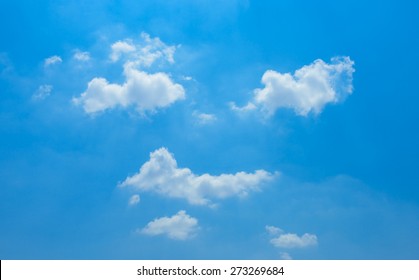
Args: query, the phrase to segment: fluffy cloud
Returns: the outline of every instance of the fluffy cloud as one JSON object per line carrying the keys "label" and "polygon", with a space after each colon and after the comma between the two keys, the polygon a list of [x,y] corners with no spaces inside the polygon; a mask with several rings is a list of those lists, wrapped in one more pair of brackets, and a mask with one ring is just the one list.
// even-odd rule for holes
{"label": "fluffy cloud", "polygon": [[48,84],[44,84],[46,85],[41,85],[33,95],[32,98],[34,100],[42,100],[49,96],[51,93],[53,89],[53,86]]}
{"label": "fluffy cloud", "polygon": [[185,240],[193,237],[198,229],[198,220],[188,215],[185,211],[181,210],[176,214],[171,217],[166,217],[158,218],[148,223],[143,229],[139,230],[139,232],[144,234],[153,236],[158,235],[165,235],[172,239],[181,240]]}
{"label": "fluffy cloud", "polygon": [[138,43],[131,39],[126,39],[122,41],[117,41],[111,46],[111,50],[110,59],[114,62],[118,61],[122,58],[133,63],[137,66],[144,67],[148,67],[152,65],[157,60],[161,59],[170,63],[174,63],[174,54],[177,46],[169,46],[164,43],[157,37],[151,38],[149,34],[142,32]]}
{"label": "fluffy cloud", "polygon": [[352,84],[352,75],[354,71],[354,62],[348,57],[334,57],[329,64],[320,59],[315,60],[312,64],[308,65],[296,70],[294,74],[288,73],[281,73],[271,70],[266,71],[262,77],[262,81],[264,88],[254,90],[254,99],[244,107],[240,108],[232,105],[232,109],[239,111],[246,111],[258,108],[268,116],[272,116],[278,108],[292,108],[297,115],[305,116],[310,113],[319,114],[327,104],[343,101],[347,95],[351,94],[353,89]]}
{"label": "fluffy cloud", "polygon": [[86,113],[95,113],[114,108],[118,106],[125,108],[129,106],[135,106],[139,112],[149,111],[153,112],[158,108],[166,107],[177,101],[185,98],[185,92],[183,87],[179,84],[174,83],[168,75],[164,73],[149,74],[143,71],[138,70],[129,64],[125,66],[124,74],[127,80],[122,85],[118,84],[110,83],[104,78],[95,78],[90,81],[86,90],[79,98],[74,98],[73,103],[82,105]]}
{"label": "fluffy cloud", "polygon": [[235,174],[223,174],[216,176],[207,174],[199,175],[193,174],[191,170],[187,168],[178,168],[177,163],[172,154],[165,148],[160,148],[150,154],[150,160],[143,164],[138,173],[125,179],[119,186],[122,187],[130,187],[136,190],[154,192],[167,197],[186,199],[189,203],[197,205],[213,205],[210,199],[223,199],[228,197],[237,196],[244,197],[250,192],[260,190],[260,185],[273,179],[276,174],[272,174],[262,170],[258,170],[252,173],[239,172]]}
{"label": "fluffy cloud", "polygon": [[[130,38],[123,41],[118,41],[112,44],[110,57],[113,62],[123,60],[123,74],[126,80],[121,84],[115,83],[111,83],[106,79],[102,77],[98,77],[94,78],[88,83],[87,88],[78,98],[73,98],[73,102],[78,105],[82,105],[85,112],[90,114],[100,112],[117,107],[126,108],[132,106],[142,113],[147,111],[153,112],[160,108],[166,107],[177,101],[185,98],[185,91],[182,85],[175,83],[168,74],[161,72],[151,74],[140,69],[151,66],[157,59],[162,59],[171,63],[174,62],[173,55],[176,48],[173,46],[167,46],[158,38],[152,38],[146,33],[141,34],[142,41],[139,43],[134,43]],[[90,58],[89,53],[77,52],[74,57],[79,60],[85,60]]]}
{"label": "fluffy cloud", "polygon": [[46,59],[45,58],[44,65],[45,66],[47,66],[45,67],[56,64],[63,62],[62,61],[61,57],[60,57],[56,55],[50,57]]}
{"label": "fluffy cloud", "polygon": [[133,195],[132,195],[129,200],[128,204],[129,206],[133,206],[139,203],[140,201],[140,196],[137,194]]}
{"label": "fluffy cloud", "polygon": [[281,229],[276,227],[270,226],[266,226],[266,230],[267,230],[269,234],[276,236],[269,241],[276,247],[283,248],[302,248],[317,245],[317,236],[313,234],[304,233],[301,237],[293,233],[286,233]]}

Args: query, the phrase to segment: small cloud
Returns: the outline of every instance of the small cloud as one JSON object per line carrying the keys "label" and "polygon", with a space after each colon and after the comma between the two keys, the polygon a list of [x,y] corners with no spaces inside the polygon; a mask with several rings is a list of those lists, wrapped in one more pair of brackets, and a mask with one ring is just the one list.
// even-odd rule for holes
{"label": "small cloud", "polygon": [[280,234],[278,237],[271,239],[270,243],[271,242],[275,247],[286,248],[303,248],[305,247],[317,245],[317,236],[315,235],[306,233],[301,236],[299,236],[296,234],[290,233],[286,233],[288,234]]}
{"label": "small cloud", "polygon": [[182,85],[173,82],[167,74],[161,73],[150,74],[133,68],[132,65],[126,65],[124,73],[126,80],[123,84],[119,84],[109,83],[105,78],[95,78],[90,81],[85,92],[78,98],[74,98],[73,102],[77,105],[81,104],[85,112],[89,114],[100,112],[117,107],[127,108],[134,105],[139,112],[143,112],[147,111],[154,112],[159,108],[167,107],[176,101],[181,100],[185,98],[185,91]]}
{"label": "small cloud", "polygon": [[159,235],[166,235],[168,238],[178,240],[186,240],[194,237],[199,228],[198,227],[198,219],[189,216],[183,209],[176,214],[171,217],[166,217],[158,218],[150,222],[142,229],[137,231],[143,234],[154,236]]}
{"label": "small cloud", "polygon": [[281,229],[271,226],[266,226],[265,228],[269,234],[276,236],[269,241],[276,247],[283,248],[303,248],[317,245],[318,241],[316,235],[306,233],[301,236],[293,233],[286,233]]}
{"label": "small cloud", "polygon": [[238,107],[232,102],[231,109],[238,112],[246,112],[257,108],[267,116],[272,116],[278,109],[285,108],[292,109],[297,115],[306,116],[310,113],[316,114],[320,114],[326,105],[340,102],[353,92],[352,79],[352,75],[355,70],[353,66],[354,62],[348,57],[333,57],[328,64],[319,58],[309,65],[304,66],[293,73],[282,73],[272,70],[268,70],[263,74],[261,82],[264,86],[263,88],[255,89],[253,99],[245,107]]}
{"label": "small cloud", "polygon": [[77,49],[74,53],[73,58],[78,61],[85,62],[89,61],[91,58],[89,52],[84,52]]}
{"label": "small cloud", "polygon": [[212,114],[202,113],[195,111],[194,111],[192,115],[195,117],[196,121],[197,124],[201,125],[205,125],[214,123],[217,119],[217,117],[216,116]]}
{"label": "small cloud", "polygon": [[58,64],[62,62],[62,60],[60,56],[55,55],[50,57],[46,59],[45,58],[44,65],[46,67],[47,67],[51,65]]}
{"label": "small cloud", "polygon": [[268,224],[265,228],[267,232],[271,235],[276,235],[280,234],[284,232],[283,230],[277,227],[273,226],[270,226]]}
{"label": "small cloud", "polygon": [[285,260],[292,260],[292,258],[289,253],[285,252],[281,252],[280,255],[280,259]]}
{"label": "small cloud", "polygon": [[143,32],[140,36],[140,40],[134,40],[130,38],[120,41],[115,42],[111,47],[111,51],[110,58],[112,62],[116,62],[123,58],[125,62],[130,62],[136,66],[149,67],[156,61],[160,59],[161,60],[166,61],[170,63],[174,63],[174,54],[176,50],[177,46],[168,46],[157,37],[153,38],[147,33]]}
{"label": "small cloud", "polygon": [[194,79],[190,76],[182,76],[181,79],[186,81],[190,81]]}
{"label": "small cloud", "polygon": [[279,173],[272,174],[264,170],[258,170],[253,173],[239,172],[235,174],[223,174],[216,176],[208,174],[198,175],[194,174],[189,168],[179,168],[173,155],[165,148],[160,148],[150,154],[150,160],[143,164],[138,173],[126,178],[118,187],[129,187],[138,191],[143,191],[154,192],[167,197],[185,199],[191,204],[198,205],[215,206],[210,199],[223,199],[236,196],[241,197],[245,197],[252,192],[259,191],[261,187],[264,183],[272,181]]}
{"label": "small cloud", "polygon": [[229,105],[231,110],[238,113],[244,113],[256,110],[257,108],[253,103],[249,102],[248,103],[248,104],[242,107],[237,106],[234,102],[230,102]]}
{"label": "small cloud", "polygon": [[140,196],[137,194],[133,195],[132,195],[129,200],[128,205],[131,206],[137,205],[140,201]]}
{"label": "small cloud", "polygon": [[51,93],[53,89],[53,87],[52,85],[44,84],[46,85],[41,85],[32,96],[32,99],[35,100],[42,100],[48,97]]}

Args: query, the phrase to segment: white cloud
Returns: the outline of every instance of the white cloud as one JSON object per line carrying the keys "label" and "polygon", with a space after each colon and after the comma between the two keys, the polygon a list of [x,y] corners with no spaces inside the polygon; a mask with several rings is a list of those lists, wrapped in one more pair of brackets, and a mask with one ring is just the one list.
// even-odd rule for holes
{"label": "white cloud", "polygon": [[254,90],[254,99],[242,108],[236,106],[231,109],[238,111],[246,111],[258,108],[267,116],[271,116],[280,108],[292,108],[297,115],[305,116],[310,113],[319,114],[327,104],[343,101],[347,95],[351,94],[353,89],[352,84],[352,75],[354,71],[354,62],[348,57],[334,57],[329,64],[320,59],[315,60],[312,64],[304,66],[300,69],[296,70],[294,74],[288,73],[281,73],[271,70],[266,71],[262,77],[262,81],[264,88]]}
{"label": "white cloud", "polygon": [[197,111],[194,111],[192,115],[196,118],[196,123],[200,125],[205,125],[213,123],[216,121],[217,121],[217,117],[213,114],[201,113]]}
{"label": "white cloud", "polygon": [[318,241],[316,235],[306,233],[301,236],[293,233],[286,233],[282,230],[276,227],[270,226],[266,226],[265,229],[272,235],[276,236],[269,241],[276,247],[283,248],[302,248],[317,245]]}
{"label": "white cloud", "polygon": [[178,168],[177,163],[172,154],[165,148],[160,148],[150,154],[150,160],[143,164],[138,173],[125,179],[119,186],[122,187],[130,187],[136,190],[154,192],[167,197],[186,199],[189,203],[197,205],[206,205],[213,206],[211,199],[222,199],[234,196],[245,197],[251,192],[260,190],[260,185],[266,182],[273,180],[276,174],[272,174],[263,170],[258,170],[252,173],[239,172],[235,174],[223,174],[216,176],[207,174],[199,175],[195,175],[189,168]]}
{"label": "white cloud", "polygon": [[56,55],[50,57],[46,59],[45,58],[44,65],[44,66],[48,67],[46,66],[57,64],[62,62],[62,61],[61,57],[60,57]]}
{"label": "white cloud", "polygon": [[128,40],[122,41],[118,41],[114,43],[111,47],[112,52],[110,56],[111,60],[114,61],[114,62],[119,60],[122,54],[125,54],[134,52],[136,49],[136,48],[132,43],[131,41],[127,39]]}
{"label": "white cloud", "polygon": [[34,100],[42,100],[49,96],[51,93],[53,89],[53,86],[48,84],[44,84],[46,85],[41,85],[33,95],[32,98]]}
{"label": "white cloud", "polygon": [[99,112],[119,106],[125,108],[129,106],[135,106],[138,111],[142,112],[149,111],[154,112],[156,109],[166,107],[177,101],[185,98],[185,91],[181,84],[174,83],[168,75],[164,73],[149,74],[145,72],[135,69],[131,64],[125,65],[124,73],[126,80],[123,85],[110,83],[104,78],[95,78],[90,81],[86,90],[79,98],[74,98],[73,103],[82,105],[86,113],[94,113]]}
{"label": "white cloud", "polygon": [[236,112],[239,113],[244,113],[255,110],[257,108],[254,104],[250,102],[246,105],[242,107],[237,106],[234,102],[230,102],[229,105],[231,110]]}
{"label": "white cloud", "polygon": [[292,258],[290,254],[286,252],[281,252],[280,255],[280,259],[285,260],[292,260]]}
{"label": "white cloud", "polygon": [[181,240],[185,240],[193,237],[196,233],[198,229],[198,219],[189,216],[183,209],[176,214],[171,217],[166,217],[158,218],[150,222],[141,230],[138,231],[144,234],[153,236],[157,235],[165,235],[172,239]]}
{"label": "white cloud", "polygon": [[121,58],[125,58],[125,61],[129,61],[138,67],[149,67],[157,60],[161,59],[170,63],[174,63],[174,54],[177,46],[168,46],[157,37],[151,38],[149,34],[143,32],[140,36],[140,40],[137,42],[131,39],[126,39],[122,41],[118,41],[114,43],[111,47],[112,53],[111,51],[110,57],[111,61],[115,62],[120,60]]}
{"label": "white cloud", "polygon": [[133,206],[139,203],[140,201],[140,196],[137,194],[133,195],[132,195],[129,200],[128,204],[129,206]]}
{"label": "white cloud", "polygon": [[283,230],[277,227],[273,226],[270,226],[268,224],[265,228],[267,232],[271,235],[276,235],[280,234],[284,232]]}
{"label": "white cloud", "polygon": [[85,62],[90,60],[91,58],[89,52],[84,52],[79,50],[75,50],[75,52],[73,56],[74,59],[80,61]]}

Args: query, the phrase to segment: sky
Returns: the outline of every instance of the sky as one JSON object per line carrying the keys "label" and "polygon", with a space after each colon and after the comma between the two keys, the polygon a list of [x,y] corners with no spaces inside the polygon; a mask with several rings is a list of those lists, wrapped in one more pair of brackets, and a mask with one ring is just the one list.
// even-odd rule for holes
{"label": "sky", "polygon": [[417,82],[419,58],[419,4],[414,0],[382,1],[311,1],[193,0],[163,1],[106,0],[28,1],[0,1],[0,259],[419,259],[419,86]]}

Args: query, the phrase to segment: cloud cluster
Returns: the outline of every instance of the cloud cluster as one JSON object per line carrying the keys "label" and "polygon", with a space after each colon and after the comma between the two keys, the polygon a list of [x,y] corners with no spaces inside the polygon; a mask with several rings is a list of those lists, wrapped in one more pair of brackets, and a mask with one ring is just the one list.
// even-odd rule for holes
{"label": "cloud cluster", "polygon": [[125,179],[119,186],[122,187],[130,187],[136,190],[154,192],[167,197],[186,199],[190,204],[214,206],[211,199],[222,199],[234,196],[244,197],[251,192],[260,190],[261,184],[271,181],[276,175],[263,170],[258,170],[252,173],[239,172],[235,174],[223,174],[216,176],[207,174],[197,175],[187,168],[179,168],[175,159],[171,153],[165,148],[160,148],[150,154],[150,160],[143,164],[138,173]]}
{"label": "cloud cluster", "polygon": [[177,46],[169,46],[162,42],[158,37],[152,39],[149,34],[142,32],[140,38],[141,39],[138,43],[131,39],[127,39],[120,41],[115,42],[111,47],[110,59],[114,62],[124,59],[124,61],[129,61],[137,66],[145,67],[149,67],[155,62],[160,59],[166,61],[170,63],[174,63],[174,54]]}
{"label": "cloud cluster", "polygon": [[176,214],[170,217],[166,217],[158,218],[150,222],[142,229],[138,230],[138,232],[144,234],[153,236],[160,235],[165,235],[169,238],[177,240],[184,240],[192,238],[195,234],[199,228],[197,219],[189,216],[183,209]]}
{"label": "cloud cluster", "polygon": [[[170,106],[174,101],[185,99],[185,91],[182,85],[175,83],[168,74],[163,72],[149,73],[144,70],[158,60],[163,60],[173,64],[174,60],[173,56],[176,48],[177,47],[165,45],[159,38],[151,38],[147,33],[141,33],[141,43],[135,43],[133,40],[127,39],[123,41],[118,41],[112,44],[110,58],[113,62],[123,60],[123,75],[126,79],[122,84],[114,83],[110,83],[106,78],[100,77],[95,77],[88,83],[87,88],[79,97],[73,98],[73,102],[77,105],[81,105],[86,113],[91,114],[100,112],[118,107],[124,108],[135,107],[140,113],[149,112],[154,112],[158,109]],[[75,54],[75,59],[84,60],[89,58],[88,53],[79,52]]]}
{"label": "cloud cluster", "polygon": [[296,70],[294,74],[288,73],[282,73],[271,70],[266,71],[262,77],[261,81],[264,86],[264,88],[254,90],[254,96],[252,101],[242,108],[232,105],[232,109],[236,111],[247,111],[257,109],[261,110],[266,116],[271,116],[280,108],[288,108],[293,110],[297,115],[306,116],[310,113],[319,114],[327,104],[333,104],[344,100],[346,96],[352,93],[352,75],[354,71],[354,62],[348,57],[333,57],[329,64],[320,59],[315,60],[312,64],[304,66],[300,69]]}
{"label": "cloud cluster", "polygon": [[298,234],[284,232],[282,229],[272,226],[266,226],[266,230],[270,235],[274,236],[270,241],[275,247],[284,248],[303,248],[317,245],[318,241],[316,235],[312,234],[306,233],[301,236],[296,235]]}

